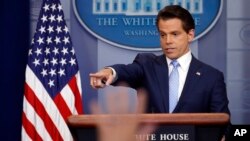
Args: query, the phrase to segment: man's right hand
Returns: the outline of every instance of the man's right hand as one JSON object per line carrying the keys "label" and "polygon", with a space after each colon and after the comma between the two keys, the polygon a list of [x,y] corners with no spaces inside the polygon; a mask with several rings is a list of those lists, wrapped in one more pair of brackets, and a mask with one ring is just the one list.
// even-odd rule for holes
{"label": "man's right hand", "polygon": [[102,88],[109,85],[113,82],[114,78],[113,76],[113,72],[111,68],[105,68],[95,73],[91,73],[89,74],[90,78],[90,85],[93,86],[91,87],[96,89],[98,88]]}

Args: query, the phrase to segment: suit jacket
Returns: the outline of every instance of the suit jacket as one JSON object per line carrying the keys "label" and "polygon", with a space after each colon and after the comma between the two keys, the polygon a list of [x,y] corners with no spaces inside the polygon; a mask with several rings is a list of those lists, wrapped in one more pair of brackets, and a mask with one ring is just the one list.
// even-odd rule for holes
{"label": "suit jacket", "polygon": [[[191,64],[190,65],[182,93],[176,106],[173,113],[198,113],[219,112],[226,113],[230,114],[228,107],[228,101],[224,79],[223,73],[216,69],[210,66],[203,63],[192,56]],[[119,85],[120,82],[125,83],[131,87],[135,89],[142,88],[146,89],[148,94],[148,99],[147,112],[152,113],[169,113],[169,78],[168,67],[165,55],[156,56],[156,55],[149,53],[141,53],[143,54],[138,54],[132,63],[127,65],[121,64],[114,65],[112,66],[115,70],[117,74],[118,78],[112,85]]]}

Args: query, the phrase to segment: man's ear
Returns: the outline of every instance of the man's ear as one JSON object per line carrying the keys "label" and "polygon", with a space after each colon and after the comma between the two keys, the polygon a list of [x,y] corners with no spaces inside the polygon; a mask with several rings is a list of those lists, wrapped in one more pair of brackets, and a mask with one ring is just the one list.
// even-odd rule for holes
{"label": "man's ear", "polygon": [[195,36],[195,30],[194,29],[190,29],[188,33],[188,38],[189,42],[193,41],[193,40]]}

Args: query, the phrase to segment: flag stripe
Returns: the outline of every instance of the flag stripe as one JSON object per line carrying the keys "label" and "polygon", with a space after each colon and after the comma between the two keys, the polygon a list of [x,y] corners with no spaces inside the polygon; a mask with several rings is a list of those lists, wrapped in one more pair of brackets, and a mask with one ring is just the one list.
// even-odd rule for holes
{"label": "flag stripe", "polygon": [[[24,126],[22,126],[22,135],[21,133],[22,137],[21,140],[24,141],[24,140],[27,141],[32,141],[32,140],[29,136],[29,135],[26,131]],[[24,116],[24,118],[25,118],[25,117]],[[26,127],[27,127],[27,126],[26,125]],[[31,128],[30,127],[30,129],[31,129]],[[34,129],[34,128],[33,127],[33,129]],[[39,141],[39,140],[38,139],[38,141]]]}
{"label": "flag stripe", "polygon": [[24,111],[22,114],[23,119],[22,117],[22,121],[24,125],[23,125],[26,132],[31,139],[32,140],[42,141],[42,139],[40,135],[39,135],[35,129],[35,128],[31,122],[29,121],[25,115]]}
{"label": "flag stripe", "polygon": [[[37,97],[38,100],[40,101],[47,111],[42,114],[48,114],[48,117],[52,118],[53,124],[48,124],[49,128],[54,128],[49,126],[55,125],[59,131],[64,140],[68,140],[68,141],[72,140],[72,136],[70,132],[66,123],[61,115],[58,110],[55,104],[52,100],[49,95],[43,87],[41,83],[37,79],[37,78],[31,69],[30,69],[28,65],[26,68],[26,76],[30,77],[28,78],[30,79],[26,79],[27,83],[34,92]],[[32,106],[34,104],[38,107],[37,103],[33,102]],[[52,132],[52,134],[50,133],[52,136],[52,137],[56,135]],[[45,123],[50,121],[45,120]],[[41,116],[43,118],[47,116]],[[37,83],[32,83],[35,82]],[[40,112],[39,110],[38,112]]]}
{"label": "flag stripe", "polygon": [[69,81],[69,85],[72,90],[74,90],[73,93],[76,100],[75,102],[75,106],[78,113],[83,113],[82,106],[80,105],[82,105],[80,92],[79,91],[77,85],[76,77],[74,77],[70,80],[72,81]]}
{"label": "flag stripe", "polygon": [[52,121],[50,117],[46,111],[44,106],[39,100],[36,96],[32,89],[30,89],[30,87],[26,84],[25,88],[27,92],[26,91],[27,95],[25,96],[27,100],[33,107],[36,106],[35,112],[45,121],[44,124],[46,129],[49,133],[52,138],[52,140],[56,140],[57,139],[62,140],[62,137],[58,131],[55,125]]}
{"label": "flag stripe", "polygon": [[[32,95],[32,93],[27,94],[24,98],[24,106],[29,110],[23,111],[24,115],[22,116],[25,116],[32,126],[34,126],[35,130],[34,132],[36,132],[38,136],[40,136],[37,138],[33,138],[33,140],[39,140],[39,137],[41,137],[43,139],[41,140],[52,141],[51,137],[47,131],[44,125],[44,122],[39,116],[36,112],[32,105],[27,101],[26,96],[28,95]],[[32,129],[33,131],[33,128],[26,128],[27,130],[31,130]],[[29,136],[33,136],[34,135],[29,133]],[[28,89],[27,93],[29,91]],[[24,125],[25,127],[25,124]]]}
{"label": "flag stripe", "polygon": [[[80,71],[78,71],[75,76],[76,76],[77,81],[75,82],[77,82],[77,86],[80,93],[81,98],[82,96],[82,91],[81,82]],[[83,101],[82,100],[82,102],[83,102]],[[82,106],[81,105],[81,107],[82,107]],[[83,110],[83,112],[84,112],[84,111]]]}
{"label": "flag stripe", "polygon": [[68,106],[71,113],[72,114],[79,114],[75,112],[76,110],[75,103],[74,105],[75,101],[75,99],[72,89],[68,86],[70,85],[66,85],[62,90],[61,92],[61,96],[64,100],[65,102]]}
{"label": "flag stripe", "polygon": [[61,114],[65,121],[67,119],[68,115],[72,115],[72,113],[69,108],[67,104],[66,104],[64,99],[63,98],[61,94],[59,94],[55,97],[54,101],[58,108]]}

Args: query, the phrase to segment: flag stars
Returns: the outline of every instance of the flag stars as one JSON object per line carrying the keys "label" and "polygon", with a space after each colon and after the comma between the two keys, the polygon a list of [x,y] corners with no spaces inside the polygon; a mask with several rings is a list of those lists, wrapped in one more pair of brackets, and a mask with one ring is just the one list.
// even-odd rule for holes
{"label": "flag stars", "polygon": [[76,59],[72,58],[71,59],[69,62],[71,65],[71,66],[76,65]]}
{"label": "flag stars", "polygon": [[55,47],[53,51],[52,51],[55,55],[59,54],[59,49]]}
{"label": "flag stars", "polygon": [[49,10],[49,5],[45,4],[43,8],[45,12]]}
{"label": "flag stars", "polygon": [[37,49],[35,52],[37,56],[40,54],[42,54],[42,49],[38,48]]}
{"label": "flag stars", "polygon": [[48,33],[54,32],[53,26],[50,26],[50,24],[47,30],[50,32]]}
{"label": "flag stars", "polygon": [[58,73],[60,76],[60,77],[64,75],[65,75],[65,69],[61,69],[61,67]]}
{"label": "flag stars", "polygon": [[55,17],[56,16],[51,14],[49,18],[50,22],[53,23],[51,22],[56,21]]}
{"label": "flag stars", "polygon": [[72,50],[70,51],[74,56],[75,52],[75,51],[72,47]]}
{"label": "flag stars", "polygon": [[55,40],[53,40],[57,43],[55,44],[61,43],[60,39],[61,38],[56,36]]}
{"label": "flag stars", "polygon": [[52,43],[52,39],[49,35],[46,40],[47,44],[48,44]]}
{"label": "flag stars", "polygon": [[36,67],[38,65],[40,65],[40,60],[39,59],[35,59],[33,63],[35,66]]}
{"label": "flag stars", "polygon": [[57,64],[58,64],[57,59],[56,58],[52,58],[52,60],[50,61],[53,65],[53,66]]}
{"label": "flag stars", "polygon": [[59,63],[62,65],[60,66],[63,66],[67,64],[66,62],[66,59],[62,58],[61,59]]}
{"label": "flag stars", "polygon": [[29,49],[28,56],[32,55],[32,49]]}
{"label": "flag stars", "polygon": [[51,88],[52,86],[56,86],[54,84],[54,80],[52,80],[50,79],[48,84],[50,87]]}
{"label": "flag stars", "polygon": [[67,54],[68,54],[68,48],[63,47],[62,51],[61,51],[64,55]]}
{"label": "flag stars", "polygon": [[45,66],[49,65],[49,59],[44,58],[43,63],[44,67]]}
{"label": "flag stars", "polygon": [[46,47],[45,51],[44,51],[46,55],[50,54],[50,48]]}
{"label": "flag stars", "polygon": [[62,5],[59,4],[58,6],[58,10],[59,12],[62,11]]}
{"label": "flag stars", "polygon": [[63,41],[65,45],[66,44],[69,43],[69,37],[64,37]]}
{"label": "flag stars", "polygon": [[34,38],[33,37],[31,43],[33,46],[34,42]]}
{"label": "flag stars", "polygon": [[43,69],[41,73],[42,76],[43,74],[43,77],[48,75],[47,70],[45,69]]}
{"label": "flag stars", "polygon": [[39,45],[43,43],[44,43],[43,38],[39,37],[40,38],[36,41],[40,44]]}
{"label": "flag stars", "polygon": [[54,3],[50,0],[46,0],[42,8],[41,15],[38,20],[37,28],[33,40],[32,38],[32,43],[28,53],[29,57],[28,63],[31,68],[36,74],[41,81],[45,85],[47,91],[53,93],[58,91],[61,87],[62,83],[61,84],[62,79],[66,80],[73,76],[77,68],[77,61],[74,50],[72,47],[72,42],[69,33],[69,28],[65,24],[63,12],[61,4]]}
{"label": "flag stars", "polygon": [[62,21],[62,16],[60,14],[56,19],[58,23],[62,22],[63,20]]}
{"label": "flag stars", "polygon": [[51,7],[52,11],[55,11],[56,9],[56,4],[53,4]]}
{"label": "flag stars", "polygon": [[47,18],[47,16],[43,15],[41,19],[43,23],[47,21],[48,21]]}
{"label": "flag stars", "polygon": [[66,32],[64,33],[68,33],[69,31],[66,25],[63,30]]}
{"label": "flag stars", "polygon": [[61,32],[62,32],[61,26],[57,26],[56,30],[58,34]]}
{"label": "flag stars", "polygon": [[55,69],[51,69],[49,73],[51,76],[52,78],[55,74],[56,76],[56,70]]}
{"label": "flag stars", "polygon": [[39,30],[41,34],[45,33],[46,32],[45,27],[41,26]]}

